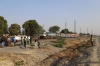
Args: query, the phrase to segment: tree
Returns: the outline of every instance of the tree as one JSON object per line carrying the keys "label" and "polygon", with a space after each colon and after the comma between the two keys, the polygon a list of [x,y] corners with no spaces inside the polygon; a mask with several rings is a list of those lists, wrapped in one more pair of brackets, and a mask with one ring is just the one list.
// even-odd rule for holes
{"label": "tree", "polygon": [[87,33],[87,35],[90,35],[90,33]]}
{"label": "tree", "polygon": [[68,30],[69,29],[62,29],[60,33],[66,33],[73,34],[73,32]]}
{"label": "tree", "polygon": [[69,34],[75,34],[71,31],[69,31]]}
{"label": "tree", "polygon": [[45,32],[45,29],[42,29],[41,33]]}
{"label": "tree", "polygon": [[9,32],[7,30],[8,28],[7,20],[4,19],[4,17],[0,16],[0,34],[5,34]]}
{"label": "tree", "polygon": [[56,26],[53,26],[49,28],[49,32],[54,32],[55,34],[58,30],[59,32],[60,27]]}
{"label": "tree", "polygon": [[10,35],[16,35],[20,34],[20,25],[16,24],[11,24],[11,26],[9,28]]}
{"label": "tree", "polygon": [[41,30],[42,30],[42,26],[39,25],[36,20],[29,20],[25,22],[24,23],[22,26],[24,28],[26,36],[27,35],[34,36],[40,34]]}
{"label": "tree", "polygon": [[69,33],[69,30],[67,29],[63,29],[62,28],[61,33]]}

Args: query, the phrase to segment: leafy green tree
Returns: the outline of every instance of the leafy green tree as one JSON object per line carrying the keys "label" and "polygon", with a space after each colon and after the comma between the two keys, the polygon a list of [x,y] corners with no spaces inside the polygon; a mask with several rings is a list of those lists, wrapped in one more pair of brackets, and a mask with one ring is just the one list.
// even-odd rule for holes
{"label": "leafy green tree", "polygon": [[90,33],[87,33],[87,35],[90,35]]}
{"label": "leafy green tree", "polygon": [[25,22],[24,23],[22,26],[24,28],[26,36],[27,35],[34,36],[40,34],[41,30],[42,30],[42,26],[39,25],[36,20],[29,20]]}
{"label": "leafy green tree", "polygon": [[67,29],[63,29],[62,28],[61,33],[69,33],[69,30]]}
{"label": "leafy green tree", "polygon": [[46,29],[42,29],[41,33],[42,31],[42,33],[47,31],[44,30]]}
{"label": "leafy green tree", "polygon": [[60,33],[64,33],[75,34],[73,32],[68,30],[69,29],[62,29]]}
{"label": "leafy green tree", "polygon": [[9,32],[7,30],[8,28],[7,20],[4,19],[4,17],[0,16],[0,34],[5,34]]}
{"label": "leafy green tree", "polygon": [[73,32],[71,31],[69,31],[69,34],[73,34]]}
{"label": "leafy green tree", "polygon": [[58,30],[59,32],[60,27],[56,26],[53,26],[49,28],[49,32],[54,32],[55,34]]}
{"label": "leafy green tree", "polygon": [[11,26],[9,28],[10,35],[16,35],[20,34],[20,25],[16,24],[11,24]]}

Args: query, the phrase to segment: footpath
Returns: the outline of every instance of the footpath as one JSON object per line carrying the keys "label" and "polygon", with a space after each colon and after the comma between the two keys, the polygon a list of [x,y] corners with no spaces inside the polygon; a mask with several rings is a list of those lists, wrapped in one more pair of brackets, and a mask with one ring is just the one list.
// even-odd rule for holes
{"label": "footpath", "polygon": [[75,58],[74,58],[67,63],[62,66],[100,66],[100,37],[97,37],[95,40],[94,46],[85,47],[81,47],[79,50],[79,56],[78,56]]}
{"label": "footpath", "polygon": [[96,40],[96,43],[94,47],[93,48],[93,52],[91,54],[90,58],[91,62],[90,66],[100,66],[100,45],[99,41],[100,41],[98,37]]}

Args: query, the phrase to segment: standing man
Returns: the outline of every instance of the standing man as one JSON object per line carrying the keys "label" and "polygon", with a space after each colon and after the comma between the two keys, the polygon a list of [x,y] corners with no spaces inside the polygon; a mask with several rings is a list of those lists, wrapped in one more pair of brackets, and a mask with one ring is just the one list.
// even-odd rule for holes
{"label": "standing man", "polygon": [[26,37],[24,37],[24,46],[26,50]]}
{"label": "standing man", "polygon": [[8,46],[8,40],[7,42],[8,37],[5,37],[5,46]]}
{"label": "standing man", "polygon": [[21,39],[21,44],[24,45],[24,40],[22,36]]}
{"label": "standing man", "polygon": [[9,47],[11,43],[11,38],[8,36],[7,37],[7,41]]}
{"label": "standing man", "polygon": [[36,38],[35,41],[35,48],[39,47],[38,46]]}
{"label": "standing man", "polygon": [[38,48],[40,48],[40,41],[38,39]]}
{"label": "standing man", "polygon": [[30,45],[32,45],[32,37],[30,35]]}
{"label": "standing man", "polygon": [[92,47],[93,45],[93,43],[92,34],[90,40],[91,42]]}
{"label": "standing man", "polygon": [[2,47],[6,46],[5,45],[6,40],[4,36],[1,37]]}
{"label": "standing man", "polygon": [[13,38],[14,46],[16,46],[16,38],[15,37]]}
{"label": "standing man", "polygon": [[27,42],[30,46],[30,36],[28,36],[27,38]]}

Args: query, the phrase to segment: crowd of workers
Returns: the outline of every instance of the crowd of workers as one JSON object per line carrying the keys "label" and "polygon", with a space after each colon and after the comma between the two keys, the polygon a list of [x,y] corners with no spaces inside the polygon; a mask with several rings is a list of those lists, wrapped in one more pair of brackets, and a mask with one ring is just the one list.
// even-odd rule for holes
{"label": "crowd of workers", "polygon": [[[16,43],[20,41],[16,41],[18,40],[14,37],[10,38],[12,37],[6,36],[8,37],[2,36],[0,40],[0,46],[3,47],[7,46],[11,46],[11,44],[12,42],[15,47],[16,45]],[[26,50],[26,46],[27,44],[32,45],[32,37],[28,36],[26,37],[21,37],[20,44],[24,46]],[[40,47],[40,43],[38,39],[35,39],[35,47],[41,48]]]}

